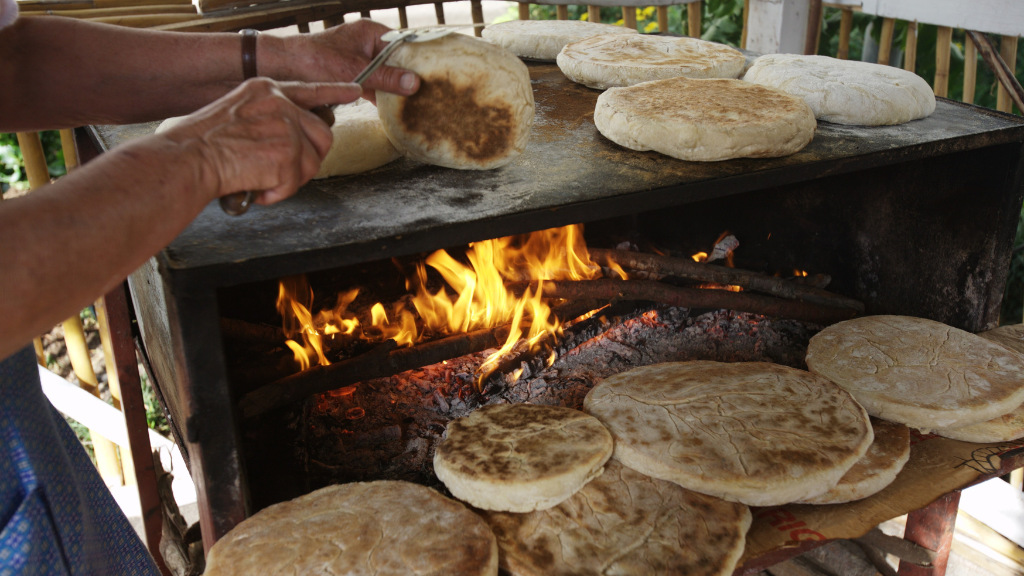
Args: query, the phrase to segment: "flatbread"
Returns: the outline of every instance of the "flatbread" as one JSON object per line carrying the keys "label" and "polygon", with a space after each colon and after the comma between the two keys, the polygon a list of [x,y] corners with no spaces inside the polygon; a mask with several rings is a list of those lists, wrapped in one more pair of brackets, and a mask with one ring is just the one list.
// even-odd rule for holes
{"label": "flatbread", "polygon": [[729,502],[687,490],[673,483],[650,478],[611,459],[604,473],[571,498],[552,509],[524,514],[485,512],[484,517],[495,532],[501,551],[501,567],[515,576],[571,576],[584,575],[621,576],[724,576],[732,573],[744,549],[746,532],[751,524],[751,513],[745,505]]}
{"label": "flatbread", "polygon": [[823,378],[810,373],[770,363],[725,363],[698,361],[650,365],[613,376],[595,386],[584,400],[584,410],[598,418],[611,432],[615,440],[615,458],[631,468],[660,479],[672,481],[688,489],[753,506],[779,505],[826,492],[867,452],[873,438],[867,414],[848,393]]}
{"label": "flatbread", "polygon": [[355,174],[378,168],[400,157],[401,153],[397,150],[388,138],[379,118],[376,106],[368,101],[361,99],[354,103],[337,107],[334,111],[335,122],[332,128],[333,143],[322,163],[319,171],[314,177],[315,179]]}
{"label": "flatbread", "polygon": [[770,88],[731,79],[690,79],[678,77],[669,79],[647,82],[624,88],[610,88],[599,96],[594,115],[595,125],[603,136],[626,148],[642,151],[653,150],[682,160],[699,161],[717,161],[743,157],[776,157],[796,153],[813,139],[816,123],[810,108],[800,99]]}
{"label": "flatbread", "polygon": [[420,76],[420,88],[413,96],[405,97],[379,91],[377,97],[379,115],[388,136],[398,150],[421,162],[460,169],[491,169],[506,165],[522,153],[528,141],[534,119],[534,98],[527,68],[516,56],[500,47],[462,34],[450,34],[436,41],[403,44],[388,60],[389,65],[410,69]]}
{"label": "flatbread", "polygon": [[605,34],[638,34],[635,29],[619,26],[574,20],[515,20],[486,26],[482,33],[483,38],[507,49],[520,57],[547,60],[555,60],[560,51],[568,44],[594,36]]}
{"label": "flatbread", "polygon": [[455,497],[481,509],[517,512],[526,512],[548,509],[564,501],[601,473],[613,450],[612,436],[597,419],[570,408],[523,404],[485,406],[464,417],[451,421],[447,427],[446,438],[437,448],[434,459],[434,472]]}
{"label": "flatbread", "polygon": [[378,481],[330,486],[293,500],[270,506],[240,523],[213,546],[206,560],[205,576],[251,576],[273,574],[300,574],[304,576],[403,576],[496,575],[498,558],[495,536],[483,520],[463,505],[423,486],[401,481]]}
{"label": "flatbread", "polygon": [[902,316],[867,316],[832,325],[813,337],[809,344],[806,361],[811,371],[826,377],[847,390],[874,416],[924,430],[959,428],[986,421],[1008,413],[1024,403],[1024,358],[978,336],[931,320]]}
{"label": "flatbread", "polygon": [[776,88],[803,99],[811,106],[817,119],[840,124],[861,125],[894,125],[925,117],[933,113],[936,105],[933,91],[926,81],[914,73],[889,66],[857,61],[841,60],[825,56],[810,56],[778,54],[760,56],[744,76],[744,80]]}
{"label": "flatbread", "polygon": [[842,477],[837,485],[824,494],[798,501],[810,504],[837,504],[863,499],[880,491],[893,482],[910,457],[910,429],[904,425],[875,418],[871,418],[874,439],[867,453]]}
{"label": "flatbread", "polygon": [[558,66],[570,80],[596,89],[629,86],[648,81],[677,77],[698,78],[738,78],[747,60],[742,53],[725,45],[693,38],[646,35],[632,35],[614,34],[596,36],[566,45],[557,56]]}
{"label": "flatbread", "polygon": [[[935,434],[949,438],[968,442],[985,443],[1006,442],[1024,438],[1024,406],[1019,406],[1011,412],[993,419],[966,427],[951,429],[942,428],[933,430]],[[999,328],[976,334],[1011,351],[1024,354],[1024,325],[1019,324]]]}

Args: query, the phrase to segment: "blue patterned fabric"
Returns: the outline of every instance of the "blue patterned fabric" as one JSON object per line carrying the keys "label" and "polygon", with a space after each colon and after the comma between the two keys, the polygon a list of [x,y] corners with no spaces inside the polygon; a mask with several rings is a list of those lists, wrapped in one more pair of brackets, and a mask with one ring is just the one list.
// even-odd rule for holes
{"label": "blue patterned fabric", "polygon": [[0,576],[57,575],[81,576],[104,575],[160,575],[152,558],[119,508],[69,426],[43,395],[33,349],[29,347],[0,362],[0,537]]}

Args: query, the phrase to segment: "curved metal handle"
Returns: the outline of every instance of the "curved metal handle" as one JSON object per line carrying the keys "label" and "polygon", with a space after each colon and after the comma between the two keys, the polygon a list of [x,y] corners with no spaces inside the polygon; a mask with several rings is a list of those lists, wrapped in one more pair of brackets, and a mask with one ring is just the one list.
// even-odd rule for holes
{"label": "curved metal handle", "polygon": [[227,214],[233,216],[240,216],[246,212],[255,198],[255,194],[251,191],[244,191],[231,194],[219,198],[219,203],[223,211]]}

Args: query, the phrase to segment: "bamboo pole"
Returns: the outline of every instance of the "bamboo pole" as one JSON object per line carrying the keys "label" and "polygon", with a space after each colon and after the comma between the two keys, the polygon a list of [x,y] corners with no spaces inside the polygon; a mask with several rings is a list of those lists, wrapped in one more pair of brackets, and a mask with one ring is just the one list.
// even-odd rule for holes
{"label": "bamboo pole", "polygon": [[750,4],[750,0],[744,0],[742,19],[742,28],[740,46],[742,49],[746,49],[747,45],[749,20]]}
{"label": "bamboo pole", "polygon": [[967,30],[967,34],[973,41],[976,47],[988,66],[996,75],[1001,85],[1007,89],[1011,98],[1020,110],[1024,110],[1024,89],[1014,75],[1012,71],[996,50],[988,36],[981,32]]}
{"label": "bamboo pole", "polygon": [[667,33],[669,30],[668,6],[657,6],[657,16],[659,31],[659,33]]}
{"label": "bamboo pole", "polygon": [[841,14],[839,35],[837,55],[837,59],[849,59],[849,50],[853,19],[853,11],[849,8],[841,8]]}
{"label": "bamboo pole", "polygon": [[877,64],[889,65],[890,61],[894,30],[895,19],[891,18],[883,18],[881,33],[880,37]]}
{"label": "bamboo pole", "polygon": [[33,344],[36,356],[37,356],[37,363],[41,366],[46,367],[45,351],[42,345],[41,337],[37,337],[33,339]]}
{"label": "bamboo pole", "polygon": [[29,133],[17,133],[17,138],[22,154],[25,168],[31,189],[34,190],[50,182],[50,178],[40,137],[37,132],[31,132]]}
{"label": "bamboo pole", "polygon": [[936,96],[945,97],[948,95],[948,88],[950,61],[950,55],[952,35],[952,27],[938,26],[936,49],[936,70],[934,80],[934,92]]}
{"label": "bamboo pole", "polygon": [[74,169],[78,167],[79,161],[73,133],[73,129],[63,129],[59,131],[66,170],[69,173]]}
{"label": "bamboo pole", "polygon": [[202,19],[202,16],[197,14],[155,14],[149,15],[88,18],[87,21],[137,28],[145,28],[162,25],[194,21]]}
{"label": "bamboo pole", "polygon": [[908,22],[907,35],[904,51],[904,69],[911,72],[915,72],[916,68],[917,44],[917,38],[918,24],[916,21]]}
{"label": "bamboo pole", "polygon": [[804,55],[816,55],[819,47],[821,27],[823,15],[823,4],[822,0],[810,0],[809,4],[807,32],[805,38]]}
{"label": "bamboo pole", "polygon": [[701,34],[702,2],[703,1],[700,0],[687,4],[688,24],[688,36],[696,38],[700,38]]}
{"label": "bamboo pole", "polygon": [[974,43],[969,34],[965,39],[965,63],[964,74],[963,101],[967,103],[973,104],[975,99],[976,87],[977,63],[977,48]]}
{"label": "bamboo pole", "polygon": [[[471,0],[471,10],[472,20],[474,24],[483,24],[484,22],[483,12],[481,0]],[[477,37],[482,37],[483,26],[476,26],[474,29],[474,35]]]}
{"label": "bamboo pole", "polygon": [[409,27],[407,10],[405,6],[398,6],[399,22],[401,29],[406,29]]}
{"label": "bamboo pole", "polygon": [[622,8],[624,27],[632,29],[636,31],[637,27],[636,8],[632,6],[623,6]]}
{"label": "bamboo pole", "polygon": [[599,6],[592,5],[588,5],[588,21],[595,23],[601,23],[600,8]]}
{"label": "bamboo pole", "polygon": [[435,14],[437,21],[438,25],[444,25],[445,23],[444,4],[441,2],[434,3],[435,10]]}
{"label": "bamboo pole", "polygon": [[568,11],[568,5],[556,5],[556,16],[557,20],[569,20]]}
{"label": "bamboo pole", "polygon": [[[1011,72],[1015,72],[1018,38],[1013,36],[1002,36],[1000,43],[1000,54],[1003,60],[1006,64]],[[1013,107],[1013,103],[1006,88],[1000,83],[998,86],[996,109],[1001,112],[1012,113]]]}
{"label": "bamboo pole", "polygon": [[[74,371],[80,383],[80,387],[99,398],[98,380],[92,367],[80,317],[76,315],[69,318],[63,322],[64,337],[68,354]],[[119,486],[125,484],[115,444],[94,431],[90,430],[98,470],[106,486]]]}
{"label": "bamboo pole", "polygon": [[[108,384],[114,407],[123,412],[121,391],[117,368],[113,351],[110,328],[105,307],[105,299],[101,297],[94,303],[101,341]],[[132,473],[124,473],[124,484],[129,485],[137,485],[133,458],[130,450],[119,449],[122,471],[132,471]]]}
{"label": "bamboo pole", "polygon": [[521,2],[518,3],[519,19],[522,20],[530,20],[530,4]]}
{"label": "bamboo pole", "polygon": [[100,8],[77,10],[49,10],[45,12],[28,13],[33,16],[42,15],[49,15],[79,18],[79,19],[124,16],[159,14],[198,14],[194,5],[175,5],[160,5],[133,7]]}

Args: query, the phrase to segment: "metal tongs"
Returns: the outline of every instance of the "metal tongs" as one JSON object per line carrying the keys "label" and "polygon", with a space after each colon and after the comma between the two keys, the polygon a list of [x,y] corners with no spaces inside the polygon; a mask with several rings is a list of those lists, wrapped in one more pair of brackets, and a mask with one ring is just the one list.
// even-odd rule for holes
{"label": "metal tongs", "polygon": [[[394,30],[387,32],[380,39],[390,43],[378,53],[362,72],[356,76],[353,82],[360,85],[376,71],[400,45],[406,42],[427,42],[443,37],[459,29],[472,26],[454,25],[450,26],[436,26],[416,29]],[[219,202],[222,209],[226,214],[233,216],[240,216],[248,210],[254,200],[256,195],[254,191],[248,190],[220,197]],[[333,106],[319,106],[311,111],[332,127],[334,120]]]}

